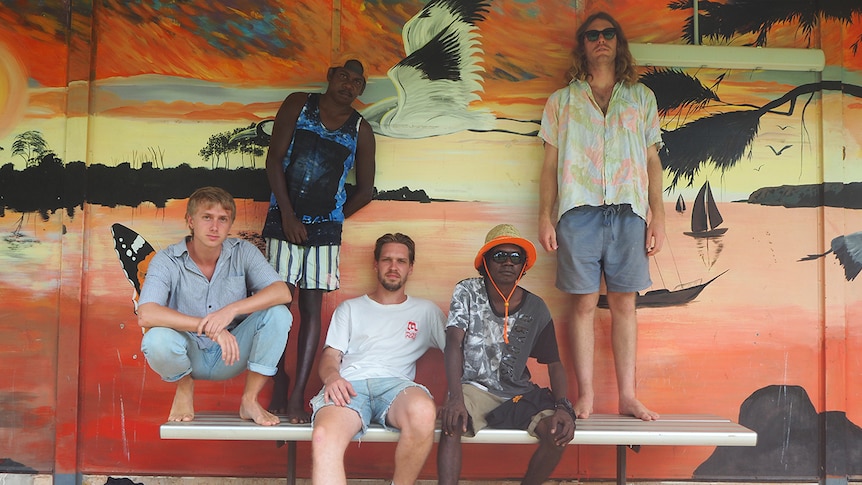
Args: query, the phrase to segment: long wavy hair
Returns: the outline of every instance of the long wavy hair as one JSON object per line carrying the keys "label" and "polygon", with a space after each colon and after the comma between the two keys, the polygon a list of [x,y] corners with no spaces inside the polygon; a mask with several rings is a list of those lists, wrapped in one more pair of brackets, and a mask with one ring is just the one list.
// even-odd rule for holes
{"label": "long wavy hair", "polygon": [[567,73],[568,77],[567,81],[578,80],[587,81],[590,75],[587,64],[586,54],[584,46],[584,34],[594,20],[601,19],[608,21],[616,31],[617,45],[615,63],[615,81],[627,84],[635,84],[638,80],[638,75],[633,57],[629,48],[629,44],[620,24],[608,13],[601,11],[592,14],[583,21],[576,32],[576,43],[571,53],[572,59],[572,66]]}

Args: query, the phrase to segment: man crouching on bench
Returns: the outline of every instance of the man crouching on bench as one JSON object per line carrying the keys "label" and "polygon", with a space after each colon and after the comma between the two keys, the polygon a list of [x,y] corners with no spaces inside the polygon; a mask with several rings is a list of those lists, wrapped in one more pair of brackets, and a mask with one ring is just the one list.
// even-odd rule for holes
{"label": "man crouching on bench", "polygon": [[[539,439],[539,447],[533,455],[522,483],[539,485],[549,477],[561,458],[566,445],[572,440],[575,427],[572,405],[566,397],[567,385],[565,369],[560,362],[553,322],[548,308],[541,298],[518,286],[520,280],[536,261],[536,248],[508,223],[492,228],[473,262],[481,277],[465,279],[457,284],[453,293],[446,331],[445,364],[448,386],[448,398],[441,412],[442,430],[438,450],[439,485],[452,485],[458,482],[461,466],[461,435],[471,436],[485,427],[523,429]],[[532,382],[527,362],[531,356],[547,366],[552,389],[542,388]]]}
{"label": "man crouching on bench", "polygon": [[157,253],[149,264],[139,301],[139,325],[147,330],[140,345],[150,367],[166,381],[178,383],[168,421],[192,421],[194,417],[193,393],[195,379],[222,380],[234,377],[247,367],[249,371],[239,410],[240,417],[267,426],[279,424],[279,418],[265,410],[258,402],[258,394],[273,374],[284,349],[293,318],[285,305],[291,301],[291,292],[257,247],[246,241],[227,237],[237,214],[233,196],[218,187],[204,187],[194,192],[188,200],[185,218],[191,233],[181,241]]}
{"label": "man crouching on bench", "polygon": [[351,440],[361,438],[371,421],[399,431],[400,435],[395,454],[392,484],[407,485],[415,482],[433,445],[436,411],[436,406],[428,390],[414,381],[417,360],[430,348],[443,349],[445,342],[444,328],[445,317],[440,308],[430,301],[405,294],[405,286],[412,271],[415,257],[415,244],[407,235],[397,233],[383,235],[377,240],[374,251],[374,267],[378,282],[376,288],[368,294],[342,302],[333,313],[319,365],[319,374],[325,387],[312,399],[312,483],[322,485],[346,484],[346,474],[343,461],[345,451]]}

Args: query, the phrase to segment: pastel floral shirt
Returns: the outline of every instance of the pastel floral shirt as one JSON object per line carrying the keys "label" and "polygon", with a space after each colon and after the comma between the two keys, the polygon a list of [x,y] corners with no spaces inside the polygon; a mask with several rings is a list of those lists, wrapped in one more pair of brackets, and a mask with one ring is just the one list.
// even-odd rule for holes
{"label": "pastel floral shirt", "polygon": [[646,221],[648,207],[647,147],[661,143],[661,132],[655,97],[650,89],[639,83],[631,85],[617,83],[612,92],[606,116],[595,101],[588,82],[576,80],[550,96],[544,109],[539,137],[558,149],[558,218],[571,209],[583,205],[598,206],[609,204],[630,204],[634,212]]}

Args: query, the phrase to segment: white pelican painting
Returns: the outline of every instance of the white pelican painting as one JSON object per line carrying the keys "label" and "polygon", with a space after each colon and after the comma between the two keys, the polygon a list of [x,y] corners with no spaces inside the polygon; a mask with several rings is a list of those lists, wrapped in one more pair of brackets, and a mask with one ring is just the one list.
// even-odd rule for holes
{"label": "white pelican painting", "polygon": [[480,73],[485,70],[479,65],[483,52],[476,23],[484,19],[483,14],[488,11],[490,0],[430,0],[423,9],[404,24],[402,34],[406,57],[390,68],[387,74],[394,86],[397,95],[381,99],[360,112],[378,134],[398,138],[421,138],[453,133],[464,130],[488,131],[493,129],[496,117],[489,110],[469,106],[480,99],[479,94],[483,90]]}

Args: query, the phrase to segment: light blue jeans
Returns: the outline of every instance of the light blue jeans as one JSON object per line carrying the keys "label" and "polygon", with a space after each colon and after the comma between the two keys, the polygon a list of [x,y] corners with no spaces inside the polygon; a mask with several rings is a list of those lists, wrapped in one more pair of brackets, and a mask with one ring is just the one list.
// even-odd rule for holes
{"label": "light blue jeans", "polygon": [[292,325],[292,315],[285,305],[278,305],[253,313],[230,331],[236,338],[240,353],[239,361],[228,367],[223,361],[221,348],[217,343],[206,349],[201,349],[193,333],[164,327],[152,327],[145,333],[142,340],[141,349],[150,367],[167,382],[174,382],[190,374],[195,380],[224,380],[234,377],[246,369],[267,376],[275,375],[278,362],[285,349],[288,333]]}
{"label": "light blue jeans", "polygon": [[[388,411],[395,399],[410,387],[416,387],[421,389],[433,400],[430,391],[424,386],[410,380],[398,377],[383,377],[349,381],[357,395],[350,398],[350,402],[345,406],[358,414],[362,422],[361,430],[352,438],[358,441],[367,431],[368,426],[373,422],[378,423],[388,430],[398,430],[387,424],[386,419]],[[324,402],[324,387],[317,395],[312,398],[311,403],[313,411],[312,418],[313,423],[318,411],[323,408],[335,404],[331,402]]]}

